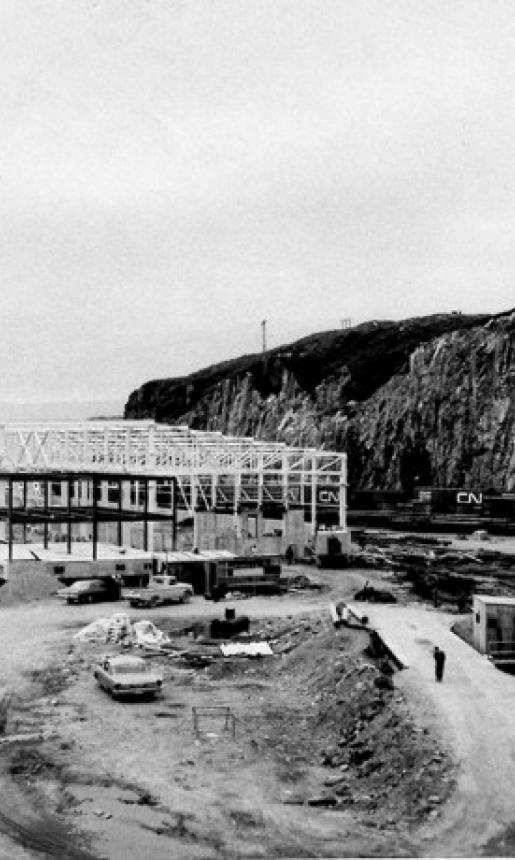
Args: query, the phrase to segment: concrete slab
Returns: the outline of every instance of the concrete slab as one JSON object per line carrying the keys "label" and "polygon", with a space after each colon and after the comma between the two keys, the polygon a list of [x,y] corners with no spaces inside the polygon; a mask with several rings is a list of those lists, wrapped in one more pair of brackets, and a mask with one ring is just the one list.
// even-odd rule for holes
{"label": "concrete slab", "polygon": [[[13,560],[35,560],[34,554],[42,561],[82,560],[92,559],[92,544],[88,542],[72,542],[72,552],[70,556],[67,552],[67,542],[59,542],[49,543],[48,548],[44,548],[43,544],[35,543],[15,544],[13,548]],[[130,547],[121,547],[112,544],[98,543],[97,548],[97,556],[99,560],[105,560],[122,558],[129,559],[152,559],[153,553]],[[0,562],[8,560],[8,543],[0,543]]]}

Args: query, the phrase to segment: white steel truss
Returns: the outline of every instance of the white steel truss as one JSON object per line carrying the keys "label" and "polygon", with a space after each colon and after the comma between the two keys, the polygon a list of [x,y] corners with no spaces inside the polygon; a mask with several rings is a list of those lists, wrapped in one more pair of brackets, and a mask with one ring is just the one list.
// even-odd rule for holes
{"label": "white steel truss", "polygon": [[167,425],[149,421],[124,421],[120,420],[59,423],[18,423],[0,425],[0,469],[8,471],[74,471],[163,475],[163,479],[173,477],[177,481],[179,505],[193,513],[200,507],[206,511],[227,504],[236,510],[241,503],[265,504],[269,503],[310,505],[313,514],[320,503],[339,508],[341,526],[345,523],[346,454],[321,449],[292,447],[280,442],[259,441],[249,437],[234,437],[215,432],[196,431],[181,425]]}

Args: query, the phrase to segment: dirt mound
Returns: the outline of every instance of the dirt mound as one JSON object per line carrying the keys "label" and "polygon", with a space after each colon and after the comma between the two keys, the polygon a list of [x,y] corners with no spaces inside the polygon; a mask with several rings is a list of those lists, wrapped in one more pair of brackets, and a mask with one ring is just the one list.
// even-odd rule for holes
{"label": "dirt mound", "polygon": [[4,585],[0,589],[0,606],[9,606],[24,602],[48,598],[57,592],[59,584],[53,574],[35,569],[27,571],[13,573]]}
{"label": "dirt mound", "polygon": [[393,826],[398,822],[417,823],[427,815],[438,816],[438,808],[448,797],[453,787],[451,760],[425,728],[414,724],[405,698],[394,689],[395,668],[387,661],[368,660],[363,652],[368,637],[364,632],[351,630],[335,634],[332,630],[306,640],[285,657],[278,673],[281,684],[289,683],[297,689],[296,709],[303,703],[306,718],[301,722],[295,720],[296,733],[291,732],[293,713],[284,715],[290,722],[289,737],[282,719],[276,746],[289,759],[294,753],[292,741],[310,751],[311,760],[327,770],[322,791],[315,797],[302,798],[302,802],[316,801],[316,805],[349,806],[361,809],[380,826]]}

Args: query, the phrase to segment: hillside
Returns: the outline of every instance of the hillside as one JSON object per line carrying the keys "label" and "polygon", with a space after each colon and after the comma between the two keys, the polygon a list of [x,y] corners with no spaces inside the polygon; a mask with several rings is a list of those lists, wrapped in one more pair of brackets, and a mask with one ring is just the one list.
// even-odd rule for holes
{"label": "hillside", "polygon": [[444,314],[398,321],[372,321],[350,329],[315,334],[267,353],[247,355],[202,370],[188,376],[148,382],[131,394],[125,409],[126,418],[149,418],[172,423],[185,423],[198,428],[349,451],[350,480],[353,487],[408,488],[416,482],[449,487],[473,482],[506,490],[515,487],[515,456],[513,452],[515,359],[514,340],[515,312],[495,316]]}

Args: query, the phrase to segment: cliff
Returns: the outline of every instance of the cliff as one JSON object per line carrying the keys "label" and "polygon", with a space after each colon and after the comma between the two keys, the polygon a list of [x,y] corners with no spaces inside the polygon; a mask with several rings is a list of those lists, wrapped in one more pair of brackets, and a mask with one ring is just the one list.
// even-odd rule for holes
{"label": "cliff", "polygon": [[131,394],[124,414],[129,418],[149,417],[172,423],[186,423],[195,428],[288,441],[292,444],[311,445],[348,451],[350,484],[355,488],[411,488],[416,484],[443,486],[476,486],[508,490],[515,488],[514,412],[515,359],[514,346],[515,311],[491,318],[486,316],[440,315],[397,322],[370,322],[349,330],[320,333],[261,355],[247,355],[184,377],[150,382]]}

